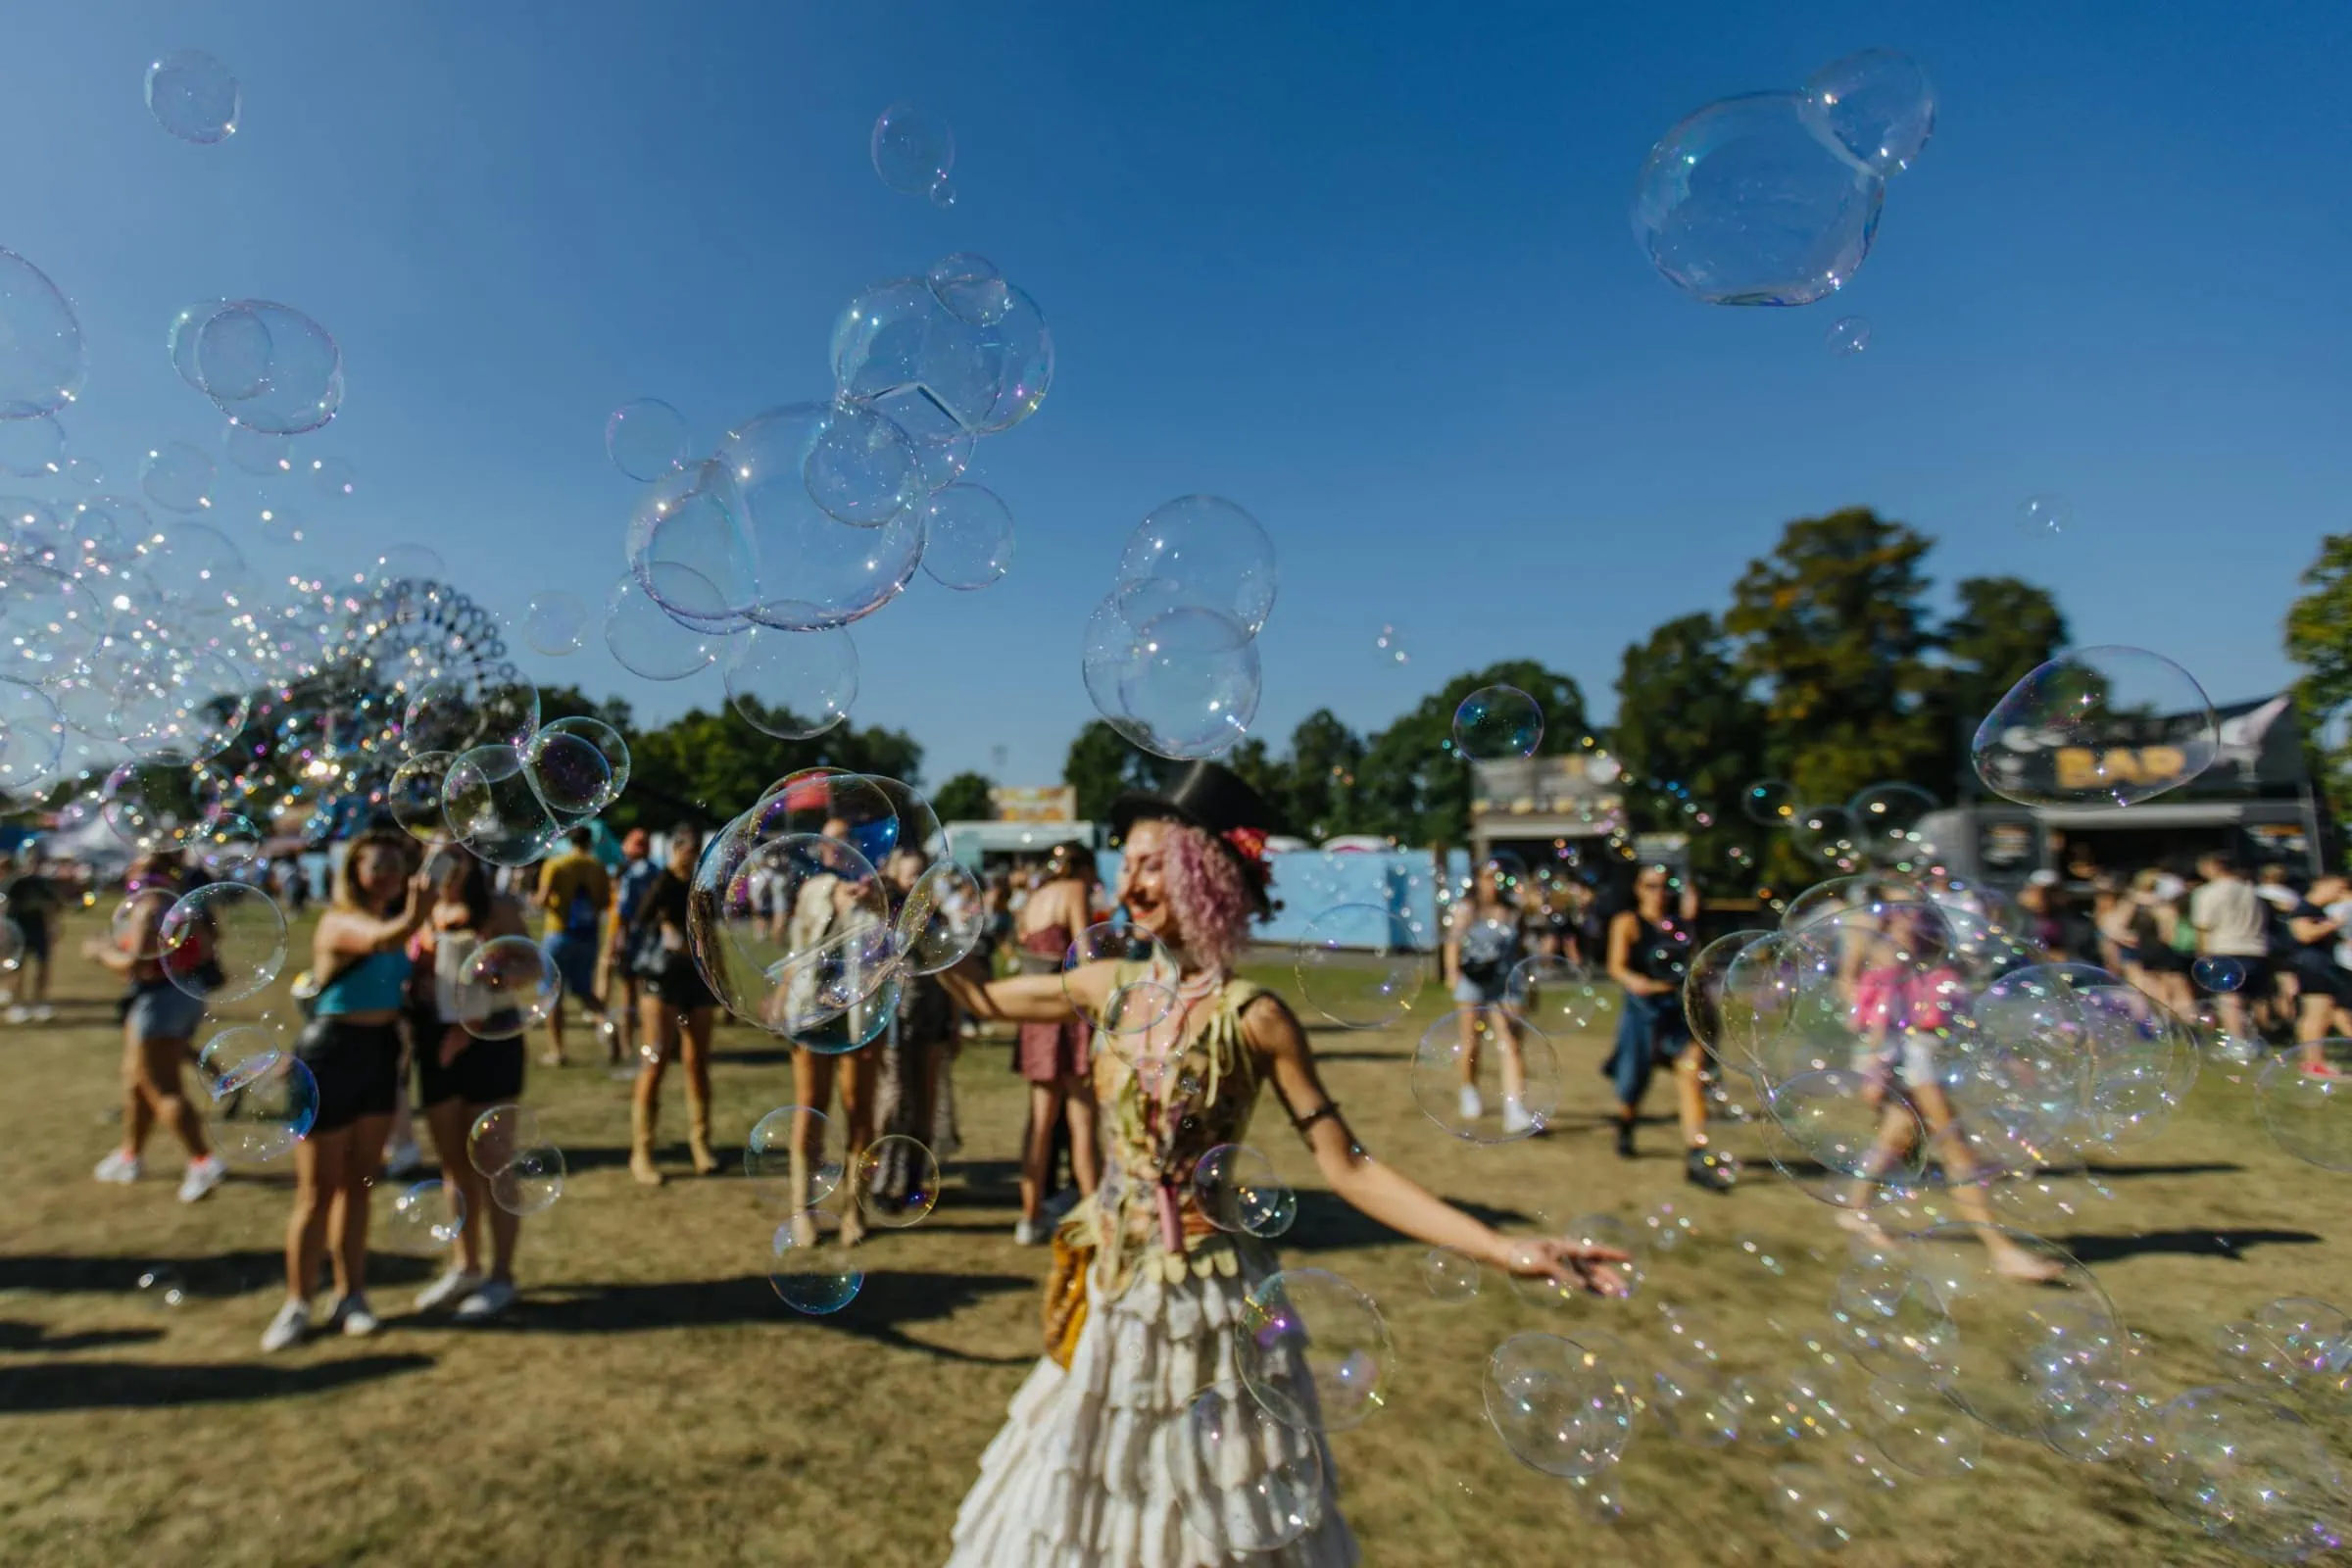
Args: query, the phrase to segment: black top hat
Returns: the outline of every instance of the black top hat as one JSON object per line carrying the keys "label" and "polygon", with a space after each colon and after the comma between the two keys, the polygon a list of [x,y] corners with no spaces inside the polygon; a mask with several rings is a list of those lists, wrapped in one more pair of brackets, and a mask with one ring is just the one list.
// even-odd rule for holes
{"label": "black top hat", "polygon": [[1196,760],[1159,792],[1126,792],[1113,804],[1111,817],[1114,837],[1123,840],[1137,820],[1173,819],[1205,831],[1245,863],[1252,858],[1223,836],[1233,829],[1250,829],[1262,834],[1270,831],[1271,812],[1264,800],[1237,774],[1215,761]]}

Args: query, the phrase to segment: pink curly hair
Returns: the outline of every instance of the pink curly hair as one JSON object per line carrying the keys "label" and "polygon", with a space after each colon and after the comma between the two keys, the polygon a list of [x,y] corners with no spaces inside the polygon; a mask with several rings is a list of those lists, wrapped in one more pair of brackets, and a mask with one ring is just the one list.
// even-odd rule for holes
{"label": "pink curly hair", "polygon": [[1190,956],[1204,967],[1229,970],[1246,945],[1251,920],[1260,913],[1264,903],[1233,857],[1201,830],[1177,820],[1165,820],[1164,877],[1170,906]]}

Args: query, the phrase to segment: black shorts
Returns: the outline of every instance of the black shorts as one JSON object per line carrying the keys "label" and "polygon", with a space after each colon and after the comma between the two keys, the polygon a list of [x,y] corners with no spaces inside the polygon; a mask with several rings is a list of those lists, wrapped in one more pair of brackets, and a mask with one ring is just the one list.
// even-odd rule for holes
{"label": "black shorts", "polygon": [[690,960],[668,965],[657,976],[646,981],[650,994],[681,1014],[716,1004],[716,999],[704,982],[699,968]]}
{"label": "black shorts", "polygon": [[397,1025],[390,1023],[347,1023],[330,1016],[312,1020],[297,1045],[297,1055],[312,1072],[318,1088],[318,1109],[312,1131],[318,1134],[340,1130],[367,1116],[392,1116],[398,1097],[401,1037]]}
{"label": "black shorts", "polygon": [[2316,957],[2299,958],[2287,968],[2298,979],[2301,994],[2307,996],[2324,996],[2340,1005],[2352,1005],[2352,976],[2324,955]]}
{"label": "black shorts", "polygon": [[20,935],[24,958],[30,960],[45,960],[50,953],[49,932],[46,922],[37,919],[21,922],[11,920]]}
{"label": "black shorts", "polygon": [[466,1046],[446,1067],[441,1065],[438,1038],[420,1043],[416,1054],[416,1089],[418,1105],[427,1108],[453,1100],[474,1104],[490,1104],[519,1101],[523,1090],[526,1051],[521,1037],[494,1040],[467,1037]]}

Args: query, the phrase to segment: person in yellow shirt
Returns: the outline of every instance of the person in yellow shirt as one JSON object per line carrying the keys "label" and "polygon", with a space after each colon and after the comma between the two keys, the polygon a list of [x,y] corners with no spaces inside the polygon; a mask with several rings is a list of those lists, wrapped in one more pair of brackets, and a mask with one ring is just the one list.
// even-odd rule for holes
{"label": "person in yellow shirt", "polygon": [[[544,950],[564,991],[576,1000],[607,1040],[610,1059],[618,1061],[618,1035],[610,1021],[597,983],[601,925],[613,901],[611,875],[590,851],[594,835],[582,825],[569,831],[566,851],[543,863],[536,897],[545,918]],[[547,1065],[563,1065],[565,1059],[563,996],[548,1016],[550,1048],[543,1060]]]}

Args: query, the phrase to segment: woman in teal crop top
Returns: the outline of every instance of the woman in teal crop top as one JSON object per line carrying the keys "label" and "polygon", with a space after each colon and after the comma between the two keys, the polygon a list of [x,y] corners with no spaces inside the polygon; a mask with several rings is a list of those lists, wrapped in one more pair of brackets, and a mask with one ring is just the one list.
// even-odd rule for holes
{"label": "woman in teal crop top", "polygon": [[344,957],[345,967],[326,981],[314,1002],[314,1015],[351,1018],[365,1014],[396,1014],[403,1003],[414,964],[405,949],[373,952],[355,961]]}

